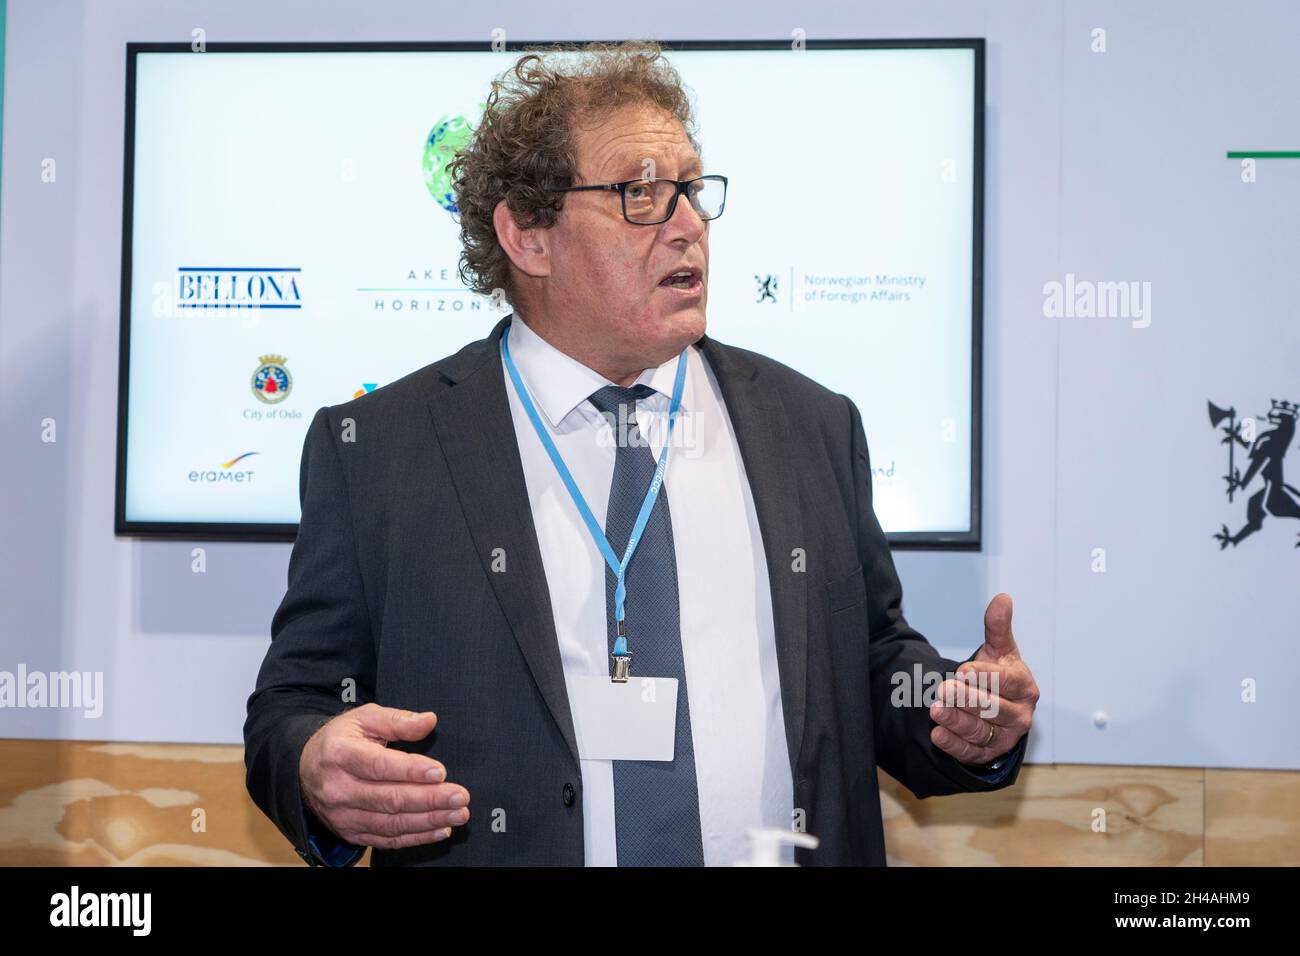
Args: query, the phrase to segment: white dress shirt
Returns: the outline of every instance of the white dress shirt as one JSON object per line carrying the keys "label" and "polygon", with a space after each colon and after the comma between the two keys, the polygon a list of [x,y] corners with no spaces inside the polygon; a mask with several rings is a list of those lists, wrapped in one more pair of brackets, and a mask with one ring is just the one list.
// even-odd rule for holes
{"label": "white dress shirt", "polygon": [[[667,492],[677,564],[681,634],[699,798],[704,864],[729,865],[748,856],[748,829],[758,827],[791,828],[793,785],[781,701],[769,580],[759,525],[744,466],[716,379],[699,349],[691,345],[681,405],[661,493]],[[507,371],[503,371],[553,612],[563,669],[571,690],[575,677],[609,675],[605,562],[525,411]],[[547,343],[514,314],[509,335],[510,353],[535,406],[597,522],[604,527],[615,462],[617,435],[587,397],[613,382]],[[617,864],[613,767],[610,760],[582,760],[585,864]],[[663,448],[677,357],[658,367],[647,369],[636,379],[657,391],[637,404],[637,424],[656,459]],[[636,592],[635,560],[627,577],[628,594]]]}

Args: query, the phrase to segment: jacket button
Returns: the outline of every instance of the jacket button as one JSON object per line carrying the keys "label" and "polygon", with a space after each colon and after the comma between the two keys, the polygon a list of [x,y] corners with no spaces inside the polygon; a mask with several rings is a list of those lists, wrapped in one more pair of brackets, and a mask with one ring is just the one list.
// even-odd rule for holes
{"label": "jacket button", "polygon": [[562,791],[563,797],[563,802],[566,807],[570,807],[574,804],[575,798],[575,790],[571,783],[565,783]]}

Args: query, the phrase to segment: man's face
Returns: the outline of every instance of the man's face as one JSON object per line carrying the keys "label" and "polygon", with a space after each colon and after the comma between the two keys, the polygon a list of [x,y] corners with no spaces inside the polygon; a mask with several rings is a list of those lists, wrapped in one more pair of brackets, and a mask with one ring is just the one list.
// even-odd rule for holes
{"label": "man's face", "polygon": [[[566,192],[563,211],[548,233],[551,272],[545,284],[546,309],[551,320],[599,339],[612,367],[647,368],[666,362],[705,333],[708,271],[708,223],[700,218],[685,196],[680,197],[671,219],[656,225],[634,225],[625,220],[617,191]],[[579,185],[615,183],[651,175],[659,179],[687,180],[704,172],[679,120],[654,107],[629,107],[610,115],[600,126],[575,130]],[[700,279],[684,290],[660,284],[666,276],[684,269],[696,269]]]}

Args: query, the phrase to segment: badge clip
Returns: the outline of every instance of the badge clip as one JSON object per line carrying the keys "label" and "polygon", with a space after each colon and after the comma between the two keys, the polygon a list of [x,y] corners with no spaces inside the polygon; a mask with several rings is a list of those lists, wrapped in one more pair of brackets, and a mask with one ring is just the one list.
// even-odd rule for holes
{"label": "badge clip", "polygon": [[613,655],[614,666],[611,681],[617,683],[624,683],[628,682],[630,676],[631,655]]}
{"label": "badge clip", "polygon": [[630,670],[632,655],[627,649],[625,622],[620,619],[617,623],[617,637],[614,644],[614,649],[611,655],[613,662],[613,672],[610,680],[615,683],[626,683],[630,676]]}

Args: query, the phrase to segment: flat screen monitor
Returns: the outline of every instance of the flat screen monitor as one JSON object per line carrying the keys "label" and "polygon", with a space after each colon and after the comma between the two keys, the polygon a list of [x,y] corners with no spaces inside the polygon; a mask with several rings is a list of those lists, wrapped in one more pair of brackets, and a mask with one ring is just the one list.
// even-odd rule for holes
{"label": "flat screen monitor", "polygon": [[[407,43],[211,44],[200,54],[183,44],[128,44],[116,531],[123,535],[288,540],[297,532],[302,441],[316,409],[365,395],[486,335],[510,305],[469,292],[459,279],[460,230],[446,165],[480,118],[491,83],[531,44]],[[709,336],[769,355],[852,399],[861,412],[870,449],[875,512],[894,546],[979,547],[983,40],[667,42],[666,54],[692,92],[705,170],[730,177],[726,214],[710,226]]]}

